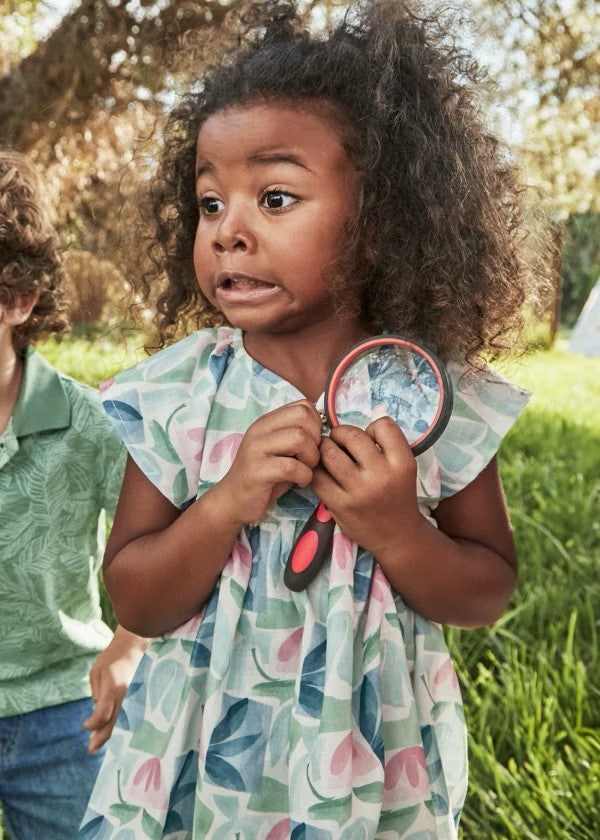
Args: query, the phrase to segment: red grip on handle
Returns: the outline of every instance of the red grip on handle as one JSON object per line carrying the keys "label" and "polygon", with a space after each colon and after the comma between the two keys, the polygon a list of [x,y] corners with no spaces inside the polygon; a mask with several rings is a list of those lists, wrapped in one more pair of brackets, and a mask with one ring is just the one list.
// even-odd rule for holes
{"label": "red grip on handle", "polygon": [[304,590],[318,573],[326,559],[330,556],[335,525],[335,521],[332,515],[325,505],[321,502],[315,509],[301,531],[288,559],[284,573],[284,582],[289,589],[296,592]]}
{"label": "red grip on handle", "polygon": [[303,571],[309,566],[313,559],[318,545],[318,534],[313,530],[307,532],[298,540],[290,558],[291,568],[297,574]]}

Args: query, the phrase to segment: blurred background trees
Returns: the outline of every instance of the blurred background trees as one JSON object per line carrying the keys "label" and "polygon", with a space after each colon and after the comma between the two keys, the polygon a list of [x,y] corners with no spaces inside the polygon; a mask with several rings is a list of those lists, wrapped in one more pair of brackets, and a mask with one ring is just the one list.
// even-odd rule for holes
{"label": "blurred background trees", "polygon": [[[0,0],[0,144],[28,153],[42,172],[57,224],[69,248],[68,265],[72,278],[74,320],[105,321],[115,317],[123,287],[142,270],[145,246],[130,214],[152,169],[163,116],[192,78],[197,77],[211,50],[222,48],[235,33],[227,30],[226,13],[241,5],[241,0],[184,0],[80,0]],[[468,41],[497,84],[490,98],[490,116],[514,147],[527,178],[542,199],[546,222],[562,252],[562,268],[557,260],[556,287],[557,304],[562,273],[562,321],[571,326],[599,272],[600,88],[598,9],[595,0],[474,0],[465,7],[474,24]],[[339,0],[306,0],[306,11],[320,21],[344,8]]]}

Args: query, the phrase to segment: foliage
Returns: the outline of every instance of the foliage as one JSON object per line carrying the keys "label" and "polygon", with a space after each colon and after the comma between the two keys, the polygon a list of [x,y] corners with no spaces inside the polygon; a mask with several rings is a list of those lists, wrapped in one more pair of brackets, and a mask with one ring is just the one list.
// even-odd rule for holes
{"label": "foliage", "polygon": [[563,279],[562,290],[561,323],[570,327],[574,325],[595,283],[600,277],[600,214],[595,213],[573,215],[569,218],[566,228],[565,243],[562,256],[562,275]]}
{"label": "foliage", "polygon": [[522,125],[524,137],[519,143],[519,155],[529,180],[547,201],[550,213],[564,219],[571,213],[600,209],[600,166],[597,151],[600,145],[600,97],[598,93],[600,81],[600,31],[597,24],[597,0],[476,0],[478,28],[489,35],[491,47],[500,48],[502,63],[498,65],[497,77],[501,102],[510,112],[514,123]]}

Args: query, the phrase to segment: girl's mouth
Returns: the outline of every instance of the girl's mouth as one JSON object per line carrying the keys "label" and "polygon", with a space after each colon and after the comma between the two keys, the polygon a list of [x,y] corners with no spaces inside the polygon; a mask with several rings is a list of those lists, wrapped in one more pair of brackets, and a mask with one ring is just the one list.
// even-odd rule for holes
{"label": "girl's mouth", "polygon": [[245,275],[236,273],[228,274],[223,273],[219,278],[216,289],[217,298],[226,303],[260,303],[280,292],[281,288],[275,284]]}

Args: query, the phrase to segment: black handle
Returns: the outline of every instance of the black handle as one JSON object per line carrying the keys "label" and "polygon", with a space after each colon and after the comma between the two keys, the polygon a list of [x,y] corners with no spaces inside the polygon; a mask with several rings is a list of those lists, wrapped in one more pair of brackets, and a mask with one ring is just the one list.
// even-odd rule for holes
{"label": "black handle", "polygon": [[289,589],[296,592],[303,591],[318,573],[331,552],[335,523],[332,515],[325,505],[321,501],[313,512],[300,533],[289,556],[284,573],[284,582]]}

